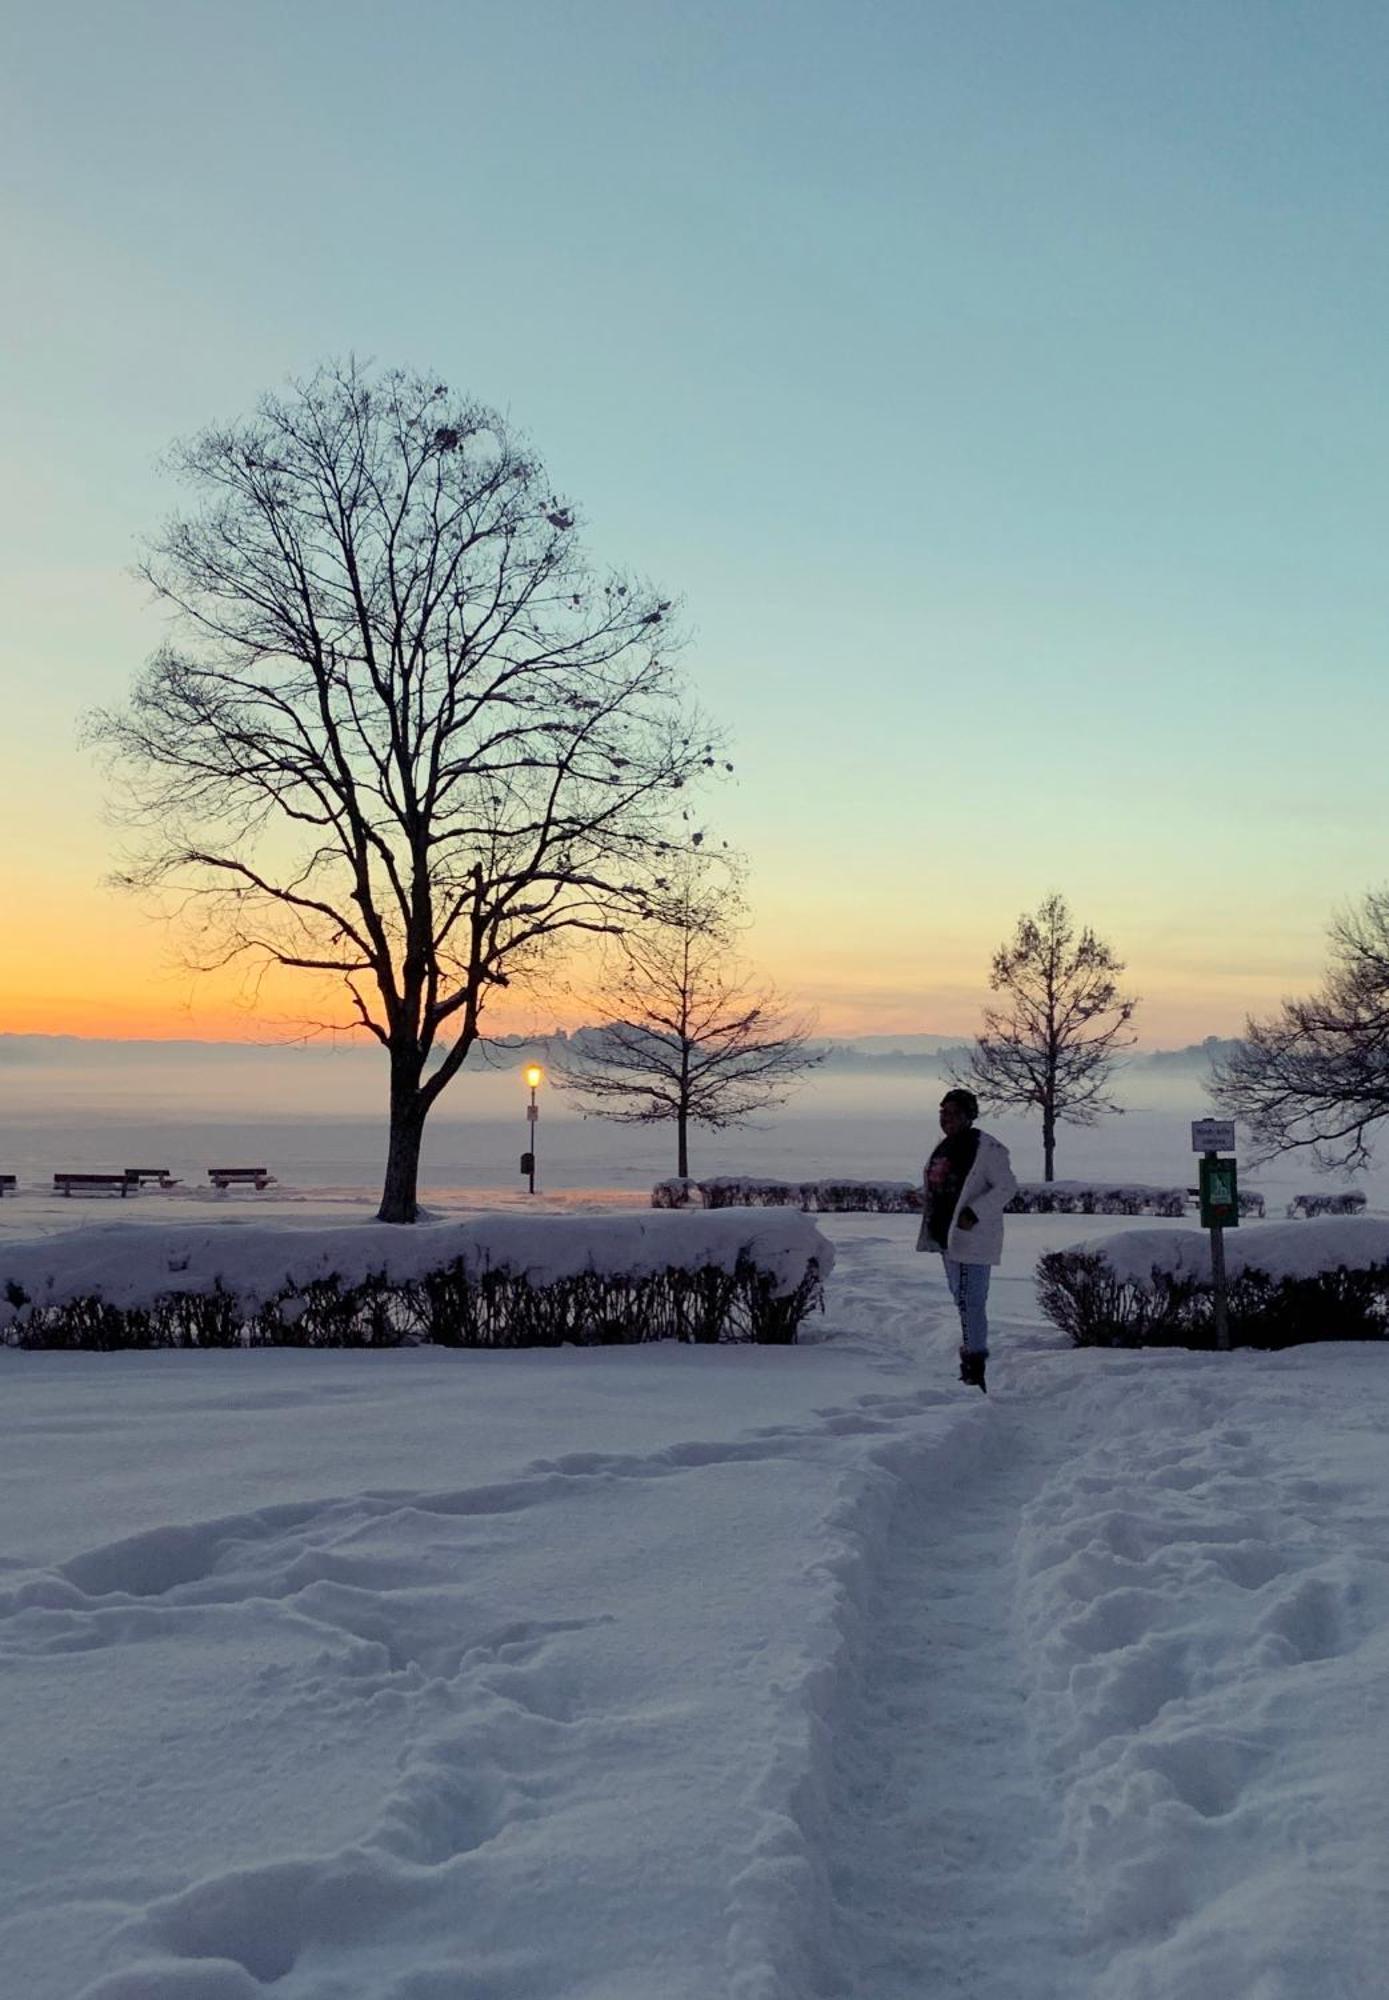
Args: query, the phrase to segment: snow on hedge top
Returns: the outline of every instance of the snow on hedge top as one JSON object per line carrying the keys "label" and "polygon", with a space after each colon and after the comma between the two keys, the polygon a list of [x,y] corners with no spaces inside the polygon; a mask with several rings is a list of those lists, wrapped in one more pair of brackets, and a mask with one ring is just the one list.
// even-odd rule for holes
{"label": "snow on hedge top", "polygon": [[[1360,1269],[1389,1261],[1389,1219],[1346,1217],[1258,1227],[1248,1232],[1225,1232],[1226,1273],[1233,1278],[1246,1269],[1262,1271],[1274,1278],[1310,1278],[1337,1268]],[[1154,1270],[1173,1276],[1209,1282],[1211,1277],[1210,1241],[1206,1231],[1138,1229],[1076,1244],[1070,1248],[1100,1254],[1120,1278],[1141,1286],[1150,1283]]]}
{"label": "snow on hedge top", "polygon": [[88,1227],[34,1241],[0,1243],[0,1326],[13,1319],[17,1307],[3,1297],[7,1286],[17,1286],[37,1305],[95,1296],[124,1309],[176,1292],[209,1293],[219,1286],[256,1308],[286,1290],[335,1276],[349,1286],[377,1273],[403,1284],[461,1260],[469,1276],[496,1268],[522,1275],[537,1286],[587,1273],[640,1277],[678,1268],[734,1270],[743,1256],[772,1278],[774,1297],[791,1293],[814,1260],[822,1277],[833,1267],[834,1249],[809,1218],[798,1213],[727,1210],[715,1214],[637,1213],[607,1217],[493,1216],[407,1227],[374,1223],[324,1229],[231,1223],[202,1229],[135,1226]]}

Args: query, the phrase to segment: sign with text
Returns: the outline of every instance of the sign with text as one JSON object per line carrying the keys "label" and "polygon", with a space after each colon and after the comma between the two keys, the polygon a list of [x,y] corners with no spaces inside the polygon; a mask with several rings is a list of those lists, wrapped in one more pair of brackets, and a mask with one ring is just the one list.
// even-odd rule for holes
{"label": "sign with text", "polygon": [[1204,1119],[1191,1122],[1191,1144],[1193,1152],[1233,1152],[1236,1144],[1234,1120]]}

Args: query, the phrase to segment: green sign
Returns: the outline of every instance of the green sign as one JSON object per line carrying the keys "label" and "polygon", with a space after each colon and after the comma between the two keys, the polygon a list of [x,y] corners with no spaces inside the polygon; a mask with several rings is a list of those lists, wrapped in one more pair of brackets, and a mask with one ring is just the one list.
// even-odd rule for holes
{"label": "green sign", "polygon": [[1199,1161],[1200,1224],[1207,1228],[1232,1228],[1238,1226],[1239,1218],[1237,1182],[1237,1165],[1235,1159],[1206,1157]]}

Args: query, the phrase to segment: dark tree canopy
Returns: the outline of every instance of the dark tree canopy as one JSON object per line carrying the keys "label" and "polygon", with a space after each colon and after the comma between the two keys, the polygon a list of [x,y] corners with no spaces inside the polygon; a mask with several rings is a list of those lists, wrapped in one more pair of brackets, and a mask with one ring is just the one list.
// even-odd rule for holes
{"label": "dark tree canopy", "polygon": [[423,1120],[473,1048],[490,995],[538,966],[551,946],[580,934],[609,934],[640,918],[671,841],[683,790],[715,758],[708,732],[683,706],[670,601],[622,575],[596,575],[580,551],[573,508],[553,492],[538,460],[497,415],[427,378],[346,364],[265,399],[249,421],[206,431],[175,451],[173,468],[193,490],[196,510],[173,519],[152,544],[143,573],[175,618],[176,638],[153,658],[124,710],[94,717],[94,735],[114,753],[132,820],[145,828],[145,847],[126,879],[189,893],[202,913],[205,964],[257,958],[340,983],[347,1014],[390,1052],[391,1124],[382,1218],[413,1220]]}
{"label": "dark tree canopy", "polygon": [[610,954],[599,1022],[581,1041],[577,1037],[555,1070],[556,1080],[575,1093],[587,1113],[623,1123],[674,1123],[678,1173],[689,1174],[689,1128],[725,1129],[781,1102],[821,1057],[806,1047],[810,1024],[789,1017],[773,988],[757,981],[736,955],[736,934],[744,913],[735,869],[727,862],[688,855],[675,867],[662,902],[640,927],[624,935]]}
{"label": "dark tree canopy", "polygon": [[1089,928],[1079,931],[1063,896],[1051,894],[1034,913],[1020,916],[1013,939],[995,953],[988,981],[1003,1003],[985,1009],[983,1030],[955,1079],[996,1107],[1038,1111],[1042,1119],[1045,1180],[1054,1179],[1056,1127],[1060,1122],[1089,1127],[1103,1114],[1119,1110],[1107,1091],[1120,1051],[1135,1039],[1126,1031],[1139,1002],[1118,989],[1125,966]]}
{"label": "dark tree canopy", "polygon": [[1310,998],[1285,1001],[1273,1020],[1248,1022],[1244,1043],[1216,1068],[1211,1092],[1223,1110],[1247,1124],[1260,1157],[1306,1148],[1325,1170],[1364,1167],[1371,1156],[1371,1130],[1389,1116],[1389,889],[1369,893],[1359,907],[1334,921],[1330,931],[1331,963],[1322,989]]}

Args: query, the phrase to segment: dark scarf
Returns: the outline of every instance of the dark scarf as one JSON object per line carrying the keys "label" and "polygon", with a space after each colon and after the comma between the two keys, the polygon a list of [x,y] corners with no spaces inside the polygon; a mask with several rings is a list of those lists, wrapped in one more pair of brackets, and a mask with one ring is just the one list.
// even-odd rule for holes
{"label": "dark scarf", "polygon": [[927,1230],[928,1238],[943,1252],[947,1247],[949,1232],[964,1183],[976,1159],[980,1140],[980,1132],[972,1126],[960,1132],[943,1138],[931,1154],[926,1171]]}

